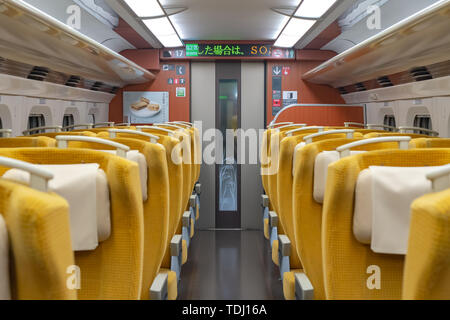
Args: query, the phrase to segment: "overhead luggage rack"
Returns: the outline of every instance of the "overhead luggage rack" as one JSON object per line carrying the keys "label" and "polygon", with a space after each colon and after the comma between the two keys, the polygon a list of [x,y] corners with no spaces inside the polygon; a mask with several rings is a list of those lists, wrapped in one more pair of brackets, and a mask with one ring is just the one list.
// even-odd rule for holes
{"label": "overhead luggage rack", "polygon": [[125,85],[143,83],[153,80],[155,77],[152,73],[97,42],[32,6],[20,0],[1,0],[0,5],[0,45],[3,58],[45,68],[69,75],[81,77],[96,82],[121,87]]}

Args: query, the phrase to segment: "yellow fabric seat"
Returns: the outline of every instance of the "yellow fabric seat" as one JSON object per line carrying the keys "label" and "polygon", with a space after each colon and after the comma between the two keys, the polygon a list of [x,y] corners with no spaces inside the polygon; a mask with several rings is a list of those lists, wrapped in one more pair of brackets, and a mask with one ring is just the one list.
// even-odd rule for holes
{"label": "yellow fabric seat", "polygon": [[416,200],[412,205],[412,210],[409,243],[408,251],[405,262],[405,268],[403,282],[403,298],[407,300],[450,300],[450,190],[446,190],[442,192],[426,195]]}
{"label": "yellow fabric seat", "polygon": [[434,137],[434,138],[427,135],[417,134],[409,133],[405,133],[383,132],[385,133],[379,132],[374,132],[367,134],[363,137],[368,139],[370,138],[387,137],[394,136],[398,137],[399,136],[405,136],[413,138],[411,139],[424,138],[435,139],[439,139],[438,137]]}
{"label": "yellow fabric seat", "polygon": [[[110,189],[111,211],[111,235],[109,239],[99,244],[98,248],[93,251],[75,253],[75,264],[81,268],[81,289],[78,293],[78,298],[82,300],[136,300],[141,298],[144,250],[143,209],[142,196],[139,178],[139,169],[137,164],[110,154],[86,149],[71,149],[63,150],[52,148],[18,148],[16,149],[0,149],[0,155],[36,164],[73,164],[98,163],[101,169],[106,173]],[[0,175],[4,174],[6,170],[0,170]]]}
{"label": "yellow fabric seat", "polygon": [[420,138],[416,139],[413,139],[410,143],[410,147],[413,148],[450,148],[450,139],[442,138]]}
{"label": "yellow fabric seat", "polygon": [[[145,156],[148,169],[148,177],[147,181],[148,199],[143,203],[144,223],[144,249],[143,272],[141,295],[141,299],[148,300],[151,286],[161,267],[166,267],[161,265],[164,257],[167,251],[170,257],[170,244],[173,234],[169,235],[169,225],[177,217],[171,217],[169,209],[170,205],[169,198],[169,179],[165,148],[160,144],[155,144],[137,139],[123,138],[110,139],[106,137],[101,138],[129,146],[131,150],[136,150]],[[114,150],[114,148],[100,144],[84,142],[69,142],[69,148],[81,148],[99,150]],[[173,226],[170,231],[173,232]],[[168,267],[170,270],[170,262]]]}
{"label": "yellow fabric seat", "polygon": [[[328,177],[323,210],[322,237],[325,290],[327,299],[336,300],[351,299],[382,300],[401,299],[402,293],[404,257],[399,255],[384,255],[374,253],[369,246],[359,243],[353,233],[354,192],[359,173],[363,170],[376,165],[399,167],[441,166],[450,162],[450,149],[414,149],[412,150],[392,150],[374,151],[345,158],[330,165],[328,171]],[[369,285],[374,279],[379,280],[380,288],[373,287]],[[376,270],[380,270],[382,274],[377,274]]]}
{"label": "yellow fabric seat", "polygon": [[[71,290],[67,287],[68,276],[67,269],[75,265],[71,242],[69,219],[69,208],[67,202],[56,194],[44,193],[37,191],[25,186],[4,180],[0,180],[0,211],[4,218],[6,223],[10,239],[13,274],[11,286],[13,299],[18,300],[77,300],[77,291]],[[1,167],[0,171],[4,172],[9,169]]]}
{"label": "yellow fabric seat", "polygon": [[121,126],[117,127],[116,126],[112,127],[103,127],[87,129],[84,129],[69,131],[74,133],[85,132],[89,132],[94,135],[103,132],[108,132],[108,130],[113,129],[119,129],[136,130],[136,127],[134,126]]}
{"label": "yellow fabric seat", "polygon": [[56,147],[56,140],[48,137],[40,136],[38,137],[26,137],[8,138],[4,138],[0,139],[0,148],[19,148],[42,147]]}

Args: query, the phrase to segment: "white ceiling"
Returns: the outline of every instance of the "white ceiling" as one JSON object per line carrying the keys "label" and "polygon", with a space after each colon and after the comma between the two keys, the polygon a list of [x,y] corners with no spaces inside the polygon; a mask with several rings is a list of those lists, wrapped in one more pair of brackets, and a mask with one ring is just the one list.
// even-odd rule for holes
{"label": "white ceiling", "polygon": [[183,40],[275,40],[278,35],[286,23],[288,18],[272,11],[271,8],[276,7],[297,6],[300,0],[161,0],[161,4],[165,7],[170,6],[188,7],[188,10],[184,12],[171,17],[171,18]]}

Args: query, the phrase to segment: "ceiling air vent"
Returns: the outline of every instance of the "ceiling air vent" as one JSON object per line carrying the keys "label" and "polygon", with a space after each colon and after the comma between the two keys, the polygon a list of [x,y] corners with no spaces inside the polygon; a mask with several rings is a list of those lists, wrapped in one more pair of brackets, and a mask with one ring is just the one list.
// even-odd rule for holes
{"label": "ceiling air vent", "polygon": [[71,87],[77,87],[81,80],[81,77],[77,76],[70,76],[70,77],[67,81],[65,85]]}
{"label": "ceiling air vent", "polygon": [[344,95],[348,93],[346,89],[343,87],[339,87],[338,89],[341,95]]}
{"label": "ceiling air vent", "polygon": [[410,71],[411,75],[415,80],[416,81],[423,81],[433,79],[433,77],[428,70],[427,67],[417,67],[419,68],[415,68]]}
{"label": "ceiling air vent", "polygon": [[363,91],[367,91],[367,90],[364,84],[362,83],[357,83],[355,86],[357,91],[359,92]]}
{"label": "ceiling air vent", "polygon": [[39,67],[35,66],[31,71],[28,76],[27,78],[30,79],[34,80],[43,81],[45,80],[49,73],[49,69],[44,67]]}
{"label": "ceiling air vent", "polygon": [[101,82],[95,82],[93,86],[91,88],[92,91],[99,91],[103,85],[103,83]]}
{"label": "ceiling air vent", "polygon": [[384,88],[388,87],[392,87],[393,85],[393,84],[389,78],[388,76],[384,76],[377,79],[379,85]]}

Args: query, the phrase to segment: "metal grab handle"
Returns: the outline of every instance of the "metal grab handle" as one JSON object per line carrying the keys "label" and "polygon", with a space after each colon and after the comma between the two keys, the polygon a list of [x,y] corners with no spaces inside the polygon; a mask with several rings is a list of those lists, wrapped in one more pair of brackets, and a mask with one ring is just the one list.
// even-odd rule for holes
{"label": "metal grab handle", "polygon": [[393,126],[385,125],[370,124],[369,123],[366,127],[371,130],[378,128],[386,129],[390,129],[395,131],[399,131],[397,130],[399,129]]}
{"label": "metal grab handle", "polygon": [[276,127],[277,126],[281,126],[294,124],[294,122],[283,122],[279,123],[271,124],[266,128],[268,129],[272,129]]}
{"label": "metal grab handle", "polygon": [[356,126],[366,128],[366,125],[361,123],[353,122],[345,122],[344,125],[346,127]]}
{"label": "metal grab handle", "polygon": [[434,136],[439,136],[439,132],[433,130],[417,127],[399,127],[399,132],[405,134],[408,132],[406,131],[420,131],[432,134]]}
{"label": "metal grab handle", "polygon": [[404,150],[409,150],[409,142],[411,141],[411,137],[405,137],[399,136],[397,137],[382,137],[376,138],[357,141],[346,145],[341,146],[336,149],[339,153],[341,159],[350,156],[350,150],[355,147],[373,144],[389,142],[399,142],[399,149]]}
{"label": "metal grab handle", "polygon": [[83,142],[96,143],[116,148],[116,153],[118,157],[126,158],[128,154],[126,153],[130,151],[130,147],[108,140],[93,137],[77,136],[57,136],[56,138],[59,149],[68,149],[68,142]]}
{"label": "metal grab handle", "polygon": [[90,123],[88,124],[79,124],[68,126],[61,128],[64,130],[80,128],[91,129],[94,127],[94,124]]}
{"label": "metal grab handle", "polygon": [[2,138],[10,138],[12,135],[12,130],[10,129],[1,129],[0,132],[1,135],[2,133]]}
{"label": "metal grab handle", "polygon": [[169,129],[152,126],[139,126],[135,129],[137,129],[137,131],[150,130],[160,131],[166,133],[168,133],[170,138],[171,137],[173,138],[175,137],[174,132],[173,130],[169,130]]}
{"label": "metal grab handle", "polygon": [[287,132],[286,135],[288,137],[292,137],[293,135],[294,134],[300,132],[312,130],[318,130],[318,132],[322,132],[326,129],[324,127],[320,126],[313,126],[309,127],[304,127],[297,129],[292,130]]}
{"label": "metal grab handle", "polygon": [[43,192],[48,192],[48,182],[54,178],[54,174],[50,171],[33,164],[18,160],[10,158],[4,157],[0,157],[0,166],[6,167],[14,169],[19,169],[30,173],[30,187],[36,190]]}
{"label": "metal grab handle", "polygon": [[341,129],[343,130],[333,130],[324,132],[320,132],[315,134],[309,135],[303,138],[303,139],[306,143],[307,144],[311,144],[313,141],[313,139],[318,137],[335,134],[347,134],[347,139],[353,139],[355,131],[353,130],[345,129]]}
{"label": "metal grab handle", "polygon": [[167,122],[167,124],[171,125],[182,126],[186,129],[193,128],[193,126],[194,125],[183,122]]}
{"label": "metal grab handle", "polygon": [[116,127],[130,127],[131,125],[131,123],[118,123],[120,124],[115,124]]}
{"label": "metal grab handle", "polygon": [[117,138],[117,134],[124,133],[122,134],[126,134],[137,135],[142,136],[150,138],[150,142],[153,143],[157,143],[157,142],[160,138],[160,137],[147,133],[139,131],[123,129],[110,129],[108,130],[110,138],[113,139]]}
{"label": "metal grab handle", "polygon": [[23,131],[23,134],[26,135],[33,132],[44,130],[44,131],[49,130],[55,130],[57,133],[62,131],[62,127],[60,126],[46,126],[42,127],[38,127],[26,130],[27,131]]}
{"label": "metal grab handle", "polygon": [[113,122],[106,122],[102,123],[93,124],[95,125],[93,126],[94,128],[101,127],[114,127],[115,123]]}
{"label": "metal grab handle", "polygon": [[450,188],[450,164],[446,165],[441,168],[435,170],[435,171],[431,172],[426,175],[426,178],[432,182],[432,187],[434,192],[438,192],[443,191]]}
{"label": "metal grab handle", "polygon": [[155,124],[154,125],[154,126],[159,127],[165,127],[172,128],[176,130],[184,130],[184,128],[178,125],[170,124],[157,123]]}

